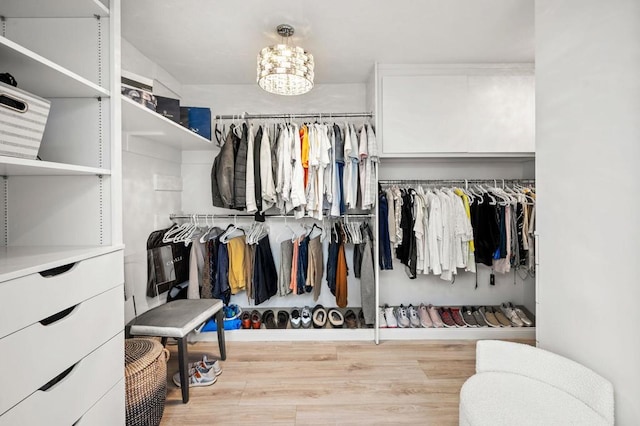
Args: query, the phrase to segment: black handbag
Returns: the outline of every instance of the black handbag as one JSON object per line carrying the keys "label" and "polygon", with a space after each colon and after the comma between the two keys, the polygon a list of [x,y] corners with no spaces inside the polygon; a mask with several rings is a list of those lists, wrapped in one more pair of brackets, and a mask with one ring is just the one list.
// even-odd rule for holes
{"label": "black handbag", "polygon": [[175,286],[189,280],[189,258],[190,252],[189,248],[182,243],[166,243],[162,241],[165,234],[168,229],[153,231],[149,236],[147,242],[147,297],[155,297],[169,290]]}

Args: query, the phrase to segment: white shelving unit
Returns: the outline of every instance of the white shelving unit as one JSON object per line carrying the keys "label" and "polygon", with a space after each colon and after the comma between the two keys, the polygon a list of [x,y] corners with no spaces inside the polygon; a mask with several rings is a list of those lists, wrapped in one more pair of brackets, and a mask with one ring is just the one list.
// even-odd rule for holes
{"label": "white shelving unit", "polygon": [[111,174],[111,169],[80,166],[71,164],[67,164],[45,161],[34,160],[12,157],[0,156],[0,175],[5,176],[77,176],[86,175],[107,176]]}
{"label": "white shelving unit", "polygon": [[135,102],[128,98],[123,96],[122,99],[122,129],[127,135],[142,137],[156,142],[183,150],[203,150],[212,149],[214,146],[211,141],[206,139],[190,130]]}
{"label": "white shelving unit", "polygon": [[83,77],[4,37],[0,37],[0,61],[3,65],[3,70],[13,75],[18,81],[21,88],[42,97],[49,98],[65,97],[76,98],[110,96],[109,90],[101,87]]}
{"label": "white shelving unit", "polygon": [[[75,424],[110,391],[124,395],[122,361],[113,368],[88,369],[88,365],[103,364],[105,359],[122,360],[124,316],[122,300],[124,273],[121,227],[121,146],[119,92],[119,84],[120,0],[109,0],[110,9],[99,0],[63,0],[56,2],[29,0],[3,0],[0,4],[0,14],[3,18],[0,51],[1,70],[15,76],[19,88],[50,101],[51,108],[39,153],[46,161],[0,156],[0,290],[5,296],[0,302],[3,317],[0,344],[6,367],[0,367],[0,424],[34,423]],[[28,361],[25,353],[56,353],[44,367],[16,373],[15,365]],[[124,424],[124,400],[111,407],[117,412],[115,424]],[[56,385],[45,392],[40,389],[54,381]],[[64,372],[72,365],[73,373],[66,376]]]}

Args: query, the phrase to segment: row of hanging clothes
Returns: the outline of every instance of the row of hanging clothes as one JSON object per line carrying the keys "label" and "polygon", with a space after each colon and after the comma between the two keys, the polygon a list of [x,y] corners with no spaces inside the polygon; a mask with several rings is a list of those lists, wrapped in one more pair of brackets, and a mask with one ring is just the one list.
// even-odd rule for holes
{"label": "row of hanging clothes", "polygon": [[368,123],[357,126],[352,123],[309,123],[300,125],[293,123],[278,123],[259,125],[243,123],[237,126],[231,123],[227,131],[216,123],[215,134],[221,147],[211,169],[211,184],[212,202],[214,206],[256,213],[256,220],[264,220],[262,216],[269,209],[276,208],[283,214],[292,214],[295,218],[309,217],[317,219],[342,216],[349,210],[368,210],[376,205],[376,170],[378,162],[378,150],[374,128]]}
{"label": "row of hanging clothes", "polygon": [[505,273],[514,270],[533,275],[535,271],[534,246],[535,218],[535,190],[531,181],[511,181],[499,187],[494,180],[492,185],[485,183],[454,185],[445,181],[382,181],[379,190],[380,269],[393,269],[391,248],[395,249],[396,258],[404,265],[409,278],[416,278],[418,274],[430,274],[453,282],[459,269],[475,273],[477,263],[491,267],[491,284],[494,284],[493,272]]}
{"label": "row of hanging clothes", "polygon": [[[284,221],[284,231],[274,237],[280,247],[280,266],[275,263],[269,236],[269,228],[264,222],[254,222],[248,227],[238,226],[235,222],[222,229],[205,219],[204,225],[194,216],[180,225],[176,224],[170,228],[153,232],[147,242],[161,240],[173,247],[174,258],[168,257],[159,263],[175,265],[177,291],[182,291],[181,295],[169,298],[217,298],[229,305],[231,296],[245,291],[249,305],[259,305],[274,296],[302,295],[312,293],[315,302],[319,299],[326,271],[326,282],[339,307],[347,307],[347,283],[348,269],[346,265],[345,244],[354,244],[353,254],[354,276],[361,280],[361,294],[365,320],[371,325],[375,318],[373,247],[374,238],[367,218],[363,221],[346,218],[331,221],[330,225],[325,226],[324,222],[310,225],[298,221],[299,231],[291,227]],[[322,244],[328,239],[328,256],[325,263],[325,250]]]}
{"label": "row of hanging clothes", "polygon": [[[322,279],[325,275],[328,288],[335,298],[337,306],[343,308],[348,306],[348,272],[345,244],[354,244],[353,259],[354,277],[360,279],[361,297],[366,322],[371,325],[375,319],[373,247],[373,234],[368,221],[358,222],[340,219],[335,221],[327,228],[314,223],[310,228],[301,223],[304,232],[298,233],[286,225],[293,236],[280,242],[280,265],[278,287],[280,296],[312,294],[314,301],[318,301],[322,287]],[[326,264],[324,258],[323,242],[329,240]]]}

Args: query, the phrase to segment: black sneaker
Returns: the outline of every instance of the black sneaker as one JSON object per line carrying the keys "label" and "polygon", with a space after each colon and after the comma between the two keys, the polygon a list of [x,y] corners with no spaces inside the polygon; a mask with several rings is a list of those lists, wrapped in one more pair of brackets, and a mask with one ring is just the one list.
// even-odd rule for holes
{"label": "black sneaker", "polygon": [[464,322],[467,326],[472,327],[478,327],[478,324],[473,315],[472,311],[470,307],[463,306],[461,310],[462,318]]}

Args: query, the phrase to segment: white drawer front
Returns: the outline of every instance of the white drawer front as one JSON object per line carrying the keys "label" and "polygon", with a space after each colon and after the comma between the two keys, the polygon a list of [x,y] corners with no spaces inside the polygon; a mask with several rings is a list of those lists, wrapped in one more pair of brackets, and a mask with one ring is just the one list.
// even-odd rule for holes
{"label": "white drawer front", "polygon": [[[41,387],[111,338],[123,330],[123,287],[119,286],[79,304],[67,316],[46,326],[39,322],[0,340],[0,353],[3,361],[0,365],[0,377],[2,381],[0,388],[0,413],[3,413]],[[122,363],[122,354],[117,359]]]}
{"label": "white drawer front", "polygon": [[125,381],[121,380],[96,404],[87,411],[73,426],[119,426],[125,424]]}
{"label": "white drawer front", "polygon": [[2,321],[0,321],[0,338],[35,323],[68,307],[77,304],[124,282],[123,251],[119,251],[88,259],[75,263],[71,269],[56,276],[44,277],[37,273],[0,283],[0,312],[2,312]]}
{"label": "white drawer front", "polygon": [[[120,333],[78,362],[67,376],[45,391],[39,390],[0,417],[0,426],[21,425],[71,425],[106,394],[117,382],[123,380],[124,368],[124,334]],[[124,402],[121,408],[121,416],[124,412]],[[122,393],[124,401],[124,389]]]}

